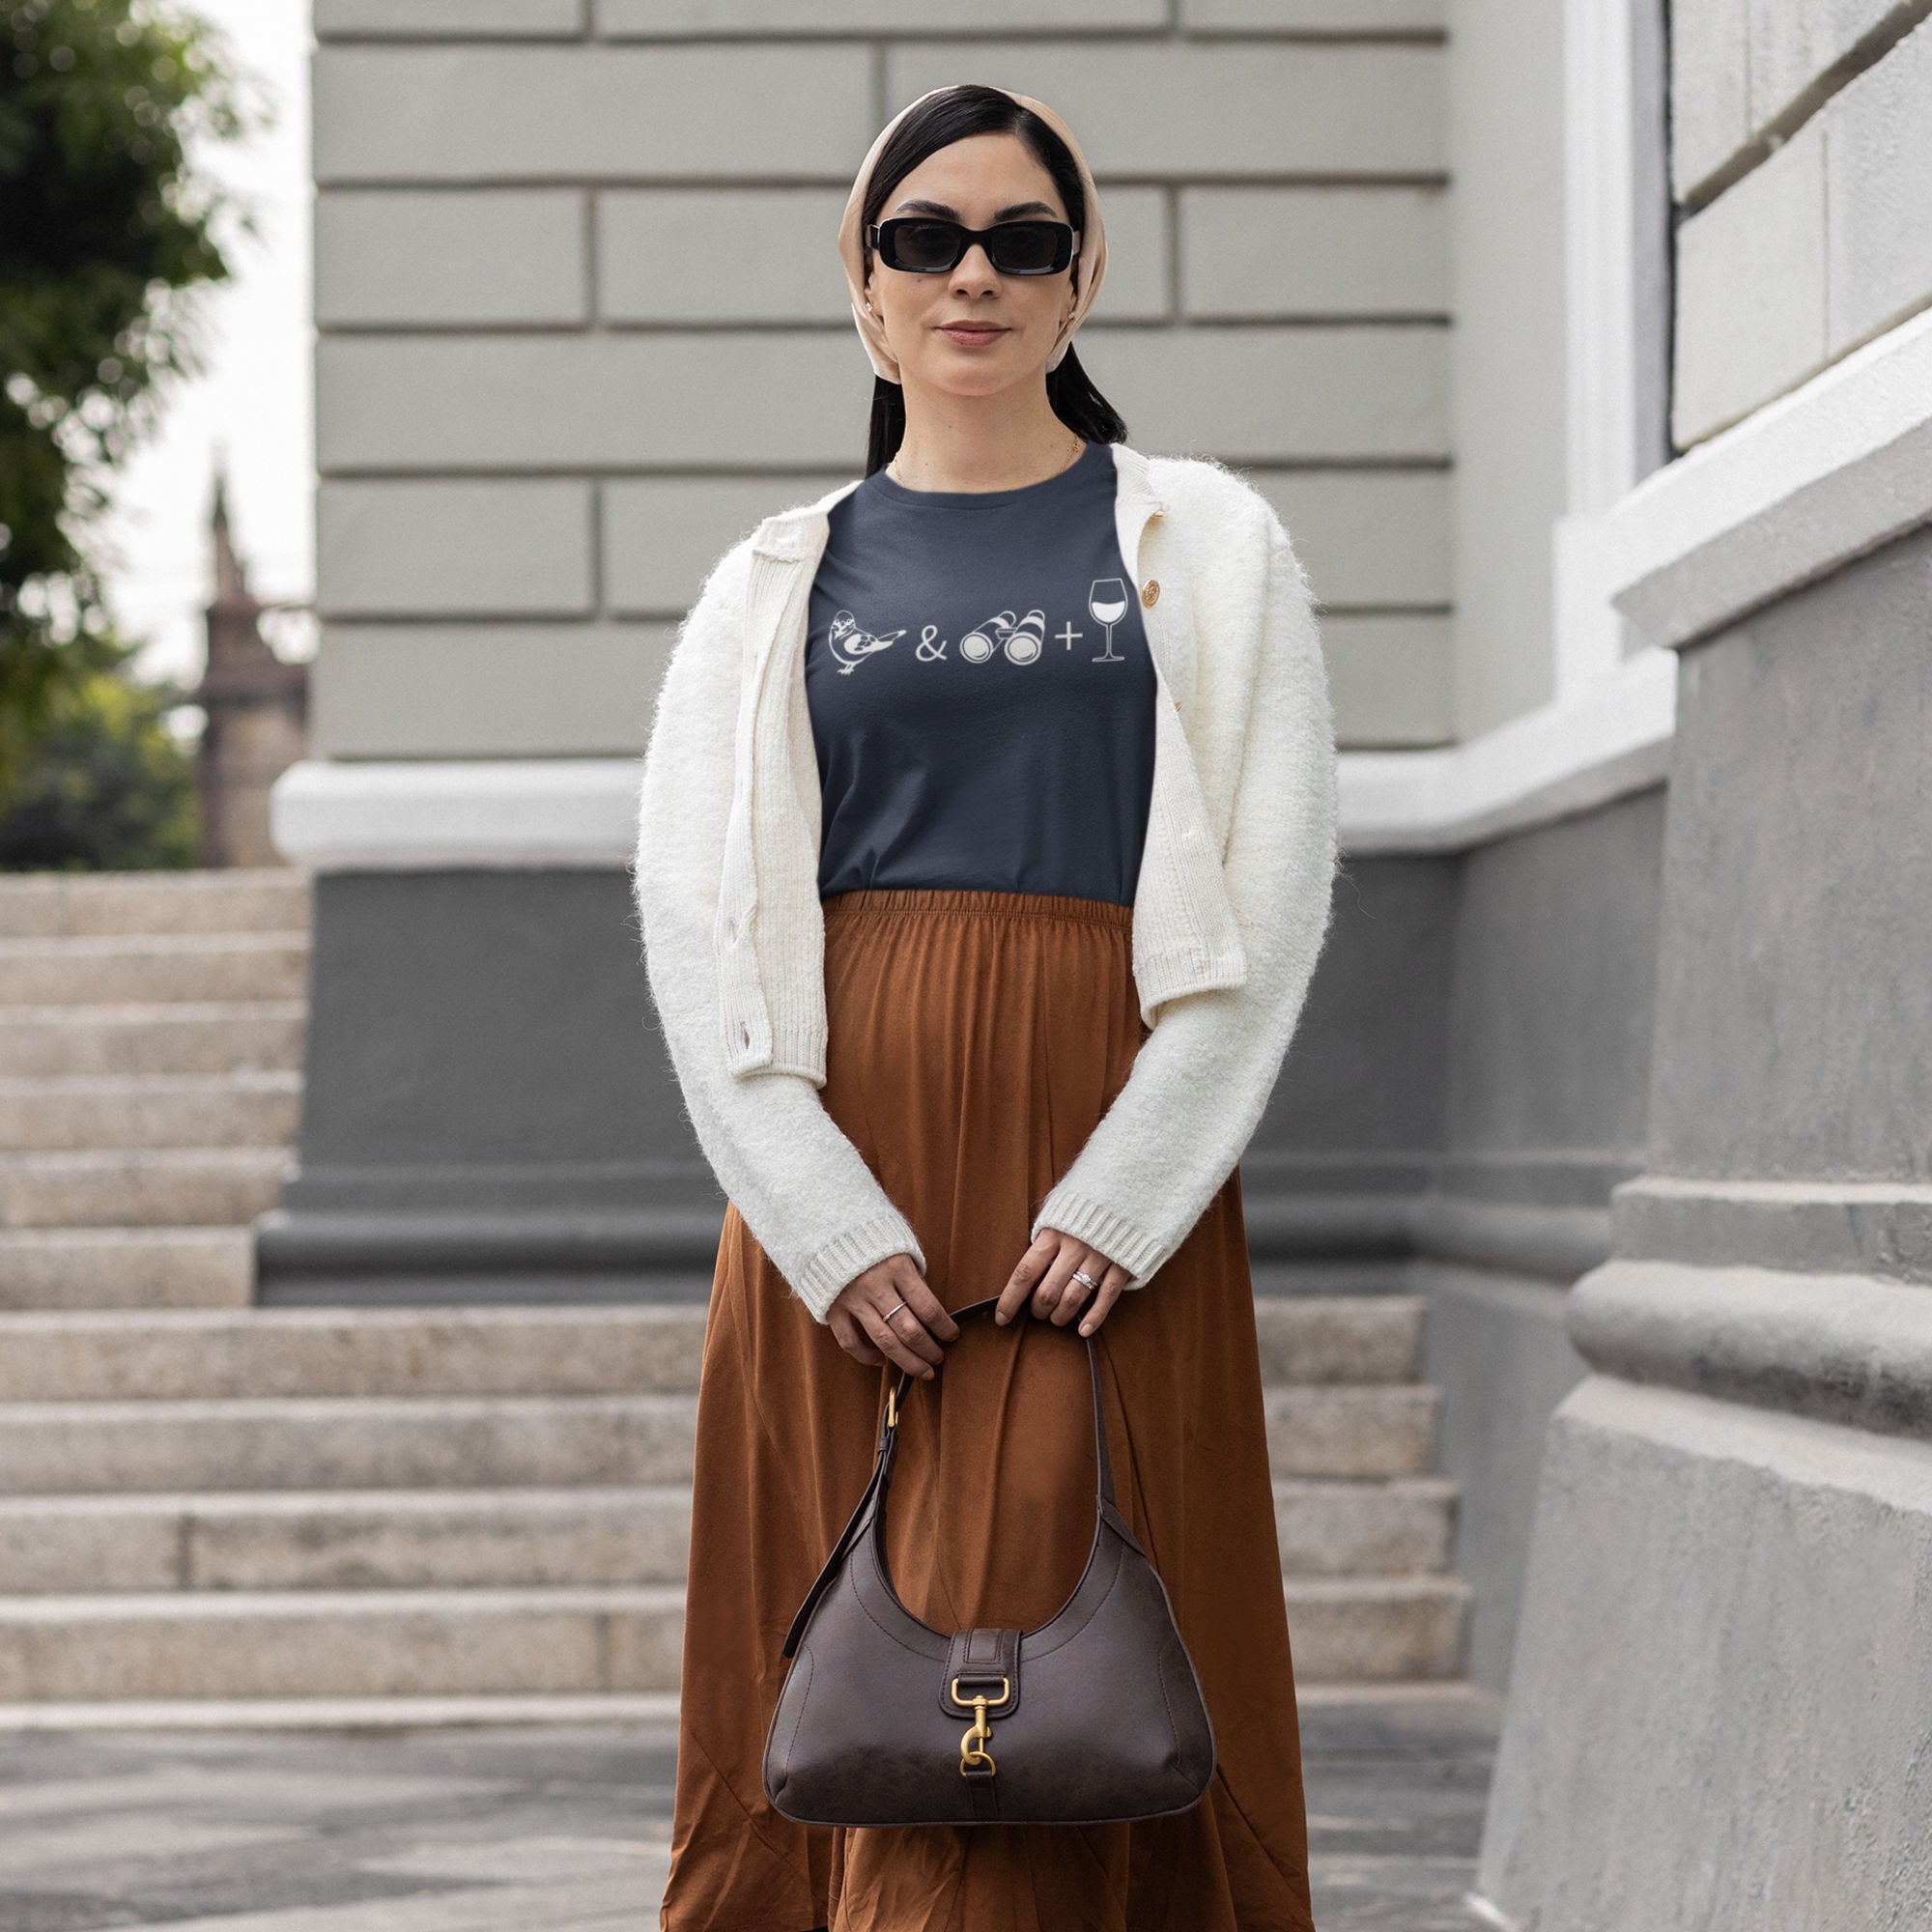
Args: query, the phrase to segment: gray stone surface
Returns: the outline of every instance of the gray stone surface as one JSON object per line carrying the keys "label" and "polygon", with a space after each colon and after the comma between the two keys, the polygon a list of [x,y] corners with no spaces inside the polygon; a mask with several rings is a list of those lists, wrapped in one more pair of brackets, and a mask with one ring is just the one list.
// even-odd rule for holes
{"label": "gray stone surface", "polygon": [[[1920,27],[1852,85],[1831,122],[1827,165],[1828,329],[1834,350],[1845,350],[1918,310],[1932,292],[1932,24]],[[1812,10],[1800,9],[1795,17],[1809,20]]]}
{"label": "gray stone surface", "polygon": [[1183,188],[1179,195],[1182,307],[1193,317],[1319,316],[1350,313],[1442,316],[1450,306],[1445,192],[1435,186],[1223,186]]}
{"label": "gray stone surface", "polygon": [[1445,1391],[1436,1464],[1460,1489],[1454,1567],[1472,1588],[1467,1668],[1472,1679],[1500,1693],[1507,1688],[1548,1415],[1586,1371],[1564,1330],[1565,1292],[1549,1283],[1480,1270],[1424,1263],[1414,1278],[1430,1290],[1425,1373]]}
{"label": "gray stone surface", "polygon": [[[318,349],[318,427],[321,468],[327,470],[689,468],[734,470],[854,466],[862,460],[871,377],[847,327],[808,331],[721,330],[597,335],[325,336]],[[1128,421],[1137,446],[1160,451],[1208,451],[1237,464],[1290,459],[1440,461],[1447,453],[1443,330],[1369,323],[1282,329],[1236,323],[1205,332],[1107,327],[1081,331],[1082,360]],[[730,391],[735,408],[721,412],[713,397]]]}
{"label": "gray stone surface", "polygon": [[320,192],[315,207],[316,321],[324,327],[388,326],[533,326],[582,323],[589,311],[587,228],[583,197],[574,189],[495,189],[432,192],[340,190]]}
{"label": "gray stone surface", "polygon": [[1230,32],[1246,34],[1259,31],[1314,32],[1440,31],[1445,25],[1445,0],[1179,0],[1179,17],[1184,28],[1193,33]]}
{"label": "gray stone surface", "polygon": [[1787,0],[1675,0],[1669,11],[1672,50],[1673,183],[1679,200],[1704,200],[1713,186],[1761,156],[1768,135],[1785,133],[1846,84],[1846,75],[1884,56],[1889,44],[1915,25],[1923,9],[1902,0],[1829,0],[1829,4],[1791,6]]}
{"label": "gray stone surface", "polygon": [[[1733,16],[1749,15],[1748,128],[1733,123],[1724,136],[1681,123],[1680,150],[1718,165],[1710,180],[1680,187],[1701,205],[1679,228],[1674,434],[1685,444],[1708,436],[1921,307],[1932,286],[1932,24],[1917,24],[1924,9],[1876,0],[1842,0],[1830,7],[1791,8],[1770,0],[1726,0]],[[1698,82],[1726,97],[1731,114],[1740,110],[1738,75]],[[1718,49],[1693,42],[1678,55],[1703,65]],[[1700,153],[1699,132],[1711,132],[1712,150]]]}
{"label": "gray stone surface", "polygon": [[[0,1834],[11,1848],[0,1875],[0,1921],[12,1932],[105,1932],[108,1927],[167,1923],[177,1932],[627,1932],[653,1921],[668,1867],[675,1726],[658,1724],[433,1730],[388,1736],[231,1736],[173,1732],[14,1737],[0,1742]],[[1323,1932],[1475,1932],[1482,1922],[1464,1907],[1496,1723],[1492,1705],[1464,1693],[1311,1697],[1301,1713],[1316,1917]]]}
{"label": "gray stone surface", "polygon": [[1665,892],[1651,1111],[1650,1170],[1676,1178],[1932,1180],[1932,1138],[1925,1133],[1932,1061],[1932,833],[1925,796],[1926,745],[1932,744],[1932,682],[1926,678],[1926,579],[1932,564],[1932,529],[1922,528],[1688,652],[1681,668],[1673,791],[1665,850]]}
{"label": "gray stone surface", "polygon": [[[1251,465],[1247,479],[1278,509],[1324,611],[1333,612],[1352,605],[1446,607],[1451,589],[1448,472],[1440,468],[1378,468],[1357,472],[1330,469],[1310,473]],[[1391,528],[1403,532],[1399,544],[1386,539]]]}
{"label": "gray stone surface", "polygon": [[[626,877],[619,871],[511,871],[327,875],[319,881],[315,994],[309,1023],[311,1057],[299,1172],[283,1196],[284,1214],[261,1251],[265,1294],[280,1299],[297,1274],[328,1276],[336,1264],[312,1248],[305,1262],[290,1246],[334,1226],[345,1276],[412,1266],[420,1276],[411,1299],[440,1267],[473,1276],[509,1273],[521,1293],[580,1299],[584,1270],[627,1272],[637,1293],[654,1213],[681,1211],[690,1221],[665,1228],[661,1264],[708,1270],[724,1203],[693,1139],[650,1011]],[[424,1225],[423,1215],[450,1216],[441,1228]]]}
{"label": "gray stone surface", "polygon": [[[872,126],[872,53],[862,43],[825,45],[522,46],[322,46],[314,61],[315,170],[318,183],[700,179],[728,175],[850,178],[865,154]],[[756,111],[721,114],[720,101],[756,101]]]}
{"label": "gray stone surface", "polygon": [[1681,224],[1677,232],[1678,292],[1672,417],[1674,440],[1687,445],[1707,437],[1815,371],[1829,356],[1826,218],[1826,121],[1816,118],[1715,202]]}
{"label": "gray stone surface", "polygon": [[320,38],[352,37],[549,38],[576,36],[585,24],[588,0],[314,0],[316,32]]}
{"label": "gray stone surface", "polygon": [[[919,33],[958,24],[957,10],[926,0],[815,0],[810,9],[801,9],[795,0],[596,0],[599,31],[613,38],[705,34]],[[1168,23],[1165,0],[984,0],[974,8],[974,18],[988,31],[1056,31],[1068,35],[1156,29]]]}
{"label": "gray stone surface", "polygon": [[327,481],[318,494],[318,603],[325,617],[443,616],[552,617],[589,615],[596,599],[592,554],[593,492],[583,481],[531,479],[385,480]]}
{"label": "gray stone surface", "polygon": [[[1337,884],[1333,921],[1290,1054],[1242,1165],[1247,1204],[1294,1188],[1349,1186],[1333,1177],[1338,1155],[1420,1168],[1442,1141],[1446,1030],[1453,959],[1457,867],[1447,858],[1345,857]],[[1396,1185],[1419,1186],[1416,1177]]]}
{"label": "gray stone surface", "polygon": [[1338,743],[1351,749],[1398,749],[1445,744],[1453,740],[1453,666],[1450,626],[1445,618],[1435,614],[1336,612],[1325,615],[1321,631]]}
{"label": "gray stone surface", "polygon": [[612,479],[601,486],[602,527],[601,547],[607,606],[620,615],[656,617],[676,623],[696,600],[708,574],[729,548],[770,515],[789,506],[813,501],[831,489],[858,477],[862,458],[855,454],[850,468],[801,473],[783,478],[681,476]]}
{"label": "gray stone surface", "polygon": [[316,749],[341,758],[535,757],[554,755],[642,754],[653,701],[671,641],[671,624],[488,622],[333,623],[324,627],[324,647],[310,686]]}
{"label": "gray stone surface", "polygon": [[903,40],[886,50],[886,95],[895,105],[970,71],[977,78],[1045,99],[1075,128],[1095,174],[1169,174],[1179,179],[1320,173],[1361,176],[1436,174],[1445,166],[1441,47],[1425,42],[1255,41],[1236,45],[1202,40],[1086,43],[1070,38],[1039,41]]}
{"label": "gray stone surface", "polygon": [[[1446,1139],[1455,1156],[1472,1170],[1460,1183],[1466,1190],[1560,1205],[1607,1205],[1606,1162],[1631,1170],[1640,1161],[1645,1133],[1665,800],[1660,787],[1472,849],[1463,860],[1455,929],[1455,966],[1447,1033]],[[1560,1172],[1588,1163],[1581,1190],[1561,1190]],[[1508,1171],[1507,1186],[1485,1186],[1474,1170]]]}
{"label": "gray stone surface", "polygon": [[1926,1858],[1932,1688],[1932,1447],[1596,1376],[1568,1397],[1552,1425],[1503,1747],[1483,1850],[1481,1889],[1526,1932],[1657,1932],[1660,1927],[1721,1926],[1727,1932],[1903,1932],[1932,1922],[1932,1861]]}

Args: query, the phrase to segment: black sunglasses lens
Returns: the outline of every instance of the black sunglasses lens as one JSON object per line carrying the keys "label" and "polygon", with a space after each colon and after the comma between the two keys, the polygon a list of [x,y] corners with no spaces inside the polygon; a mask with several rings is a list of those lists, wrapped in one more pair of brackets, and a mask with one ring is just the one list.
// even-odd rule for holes
{"label": "black sunglasses lens", "polygon": [[1050,272],[1060,266],[1059,258],[1063,230],[1048,223],[1017,222],[1004,225],[996,231],[991,250],[992,264],[1000,272],[1024,275]]}
{"label": "black sunglasses lens", "polygon": [[912,272],[929,272],[947,270],[953,266],[960,253],[960,232],[956,225],[942,221],[912,221],[897,224],[893,232],[895,266]]}

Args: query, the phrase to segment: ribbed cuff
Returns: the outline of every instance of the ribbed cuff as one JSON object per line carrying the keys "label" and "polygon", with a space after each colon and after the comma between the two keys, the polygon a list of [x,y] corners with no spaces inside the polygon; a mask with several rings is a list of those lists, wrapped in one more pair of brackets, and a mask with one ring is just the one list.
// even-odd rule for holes
{"label": "ribbed cuff", "polygon": [[791,1281],[794,1290],[819,1322],[826,1322],[830,1308],[845,1285],[868,1267],[895,1253],[907,1253],[923,1274],[925,1257],[910,1226],[901,1215],[895,1213],[865,1221],[825,1245]]}
{"label": "ribbed cuff", "polygon": [[1030,1233],[1036,1237],[1047,1226],[1091,1245],[1130,1272],[1129,1288],[1140,1287],[1167,1257],[1158,1239],[1104,1205],[1086,1197],[1054,1189],[1043,1204]]}

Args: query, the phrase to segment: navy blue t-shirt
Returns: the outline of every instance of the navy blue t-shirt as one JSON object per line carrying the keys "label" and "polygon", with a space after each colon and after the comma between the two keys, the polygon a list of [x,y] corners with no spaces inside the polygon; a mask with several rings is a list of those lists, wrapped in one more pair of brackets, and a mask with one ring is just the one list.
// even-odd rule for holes
{"label": "navy blue t-shirt", "polygon": [[876,470],[831,509],[829,542],[811,588],[805,673],[822,791],[821,895],[864,888],[981,889],[1133,902],[1152,788],[1156,686],[1134,587],[1123,565],[1115,528],[1116,468],[1109,445],[1092,441],[1065,472],[1037,484],[987,493],[912,491]]}

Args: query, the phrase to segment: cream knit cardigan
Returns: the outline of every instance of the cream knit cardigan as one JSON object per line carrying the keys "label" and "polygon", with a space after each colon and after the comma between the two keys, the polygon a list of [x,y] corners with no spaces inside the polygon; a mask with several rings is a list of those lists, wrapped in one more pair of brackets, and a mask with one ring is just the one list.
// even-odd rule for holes
{"label": "cream knit cardigan", "polygon": [[[1159,692],[1152,800],[1131,926],[1133,971],[1147,1035],[1122,1089],[1033,1220],[1097,1247],[1143,1287],[1182,1241],[1239,1159],[1273,1088],[1327,929],[1336,855],[1336,765],[1329,694],[1308,582],[1272,506],[1240,476],[1209,459],[1151,457],[1114,443],[1120,554],[1136,586]],[[827,1041],[822,914],[817,893],[821,793],[803,674],[810,590],[829,535],[828,512],[857,482],[767,520],[718,561],[679,631],[658,696],[641,775],[634,882],[650,988],[697,1142],[750,1231],[818,1321],[852,1277],[895,1252],[927,1263],[914,1230],[822,1103]],[[960,1295],[996,1293],[1004,1282],[957,1285]]]}

